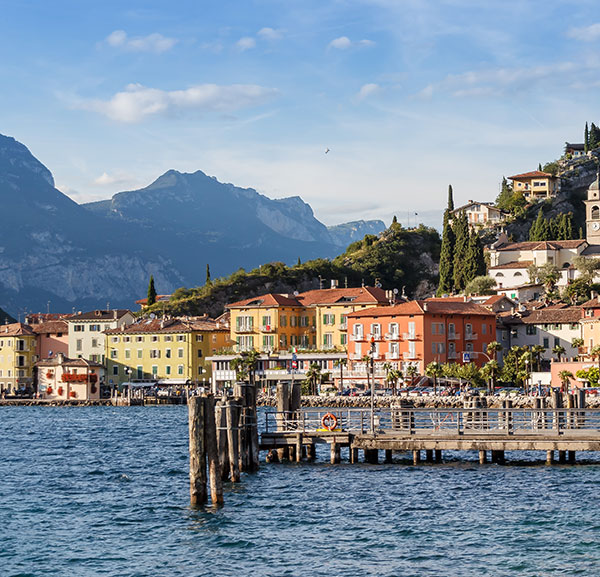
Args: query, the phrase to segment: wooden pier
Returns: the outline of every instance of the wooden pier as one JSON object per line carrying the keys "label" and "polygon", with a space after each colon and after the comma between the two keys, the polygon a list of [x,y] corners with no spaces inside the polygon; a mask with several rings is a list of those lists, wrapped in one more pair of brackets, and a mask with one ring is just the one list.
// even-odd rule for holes
{"label": "wooden pier", "polygon": [[386,461],[390,462],[393,452],[411,452],[415,465],[421,461],[438,462],[442,460],[444,451],[477,451],[481,462],[504,462],[506,451],[545,451],[547,463],[562,462],[575,462],[577,452],[600,451],[600,409],[570,408],[539,408],[519,409],[508,406],[501,408],[470,407],[459,409],[419,409],[400,407],[374,410],[373,415],[369,409],[321,410],[308,409],[291,412],[269,412],[266,416],[265,429],[261,436],[260,449],[268,452],[267,460],[276,460],[275,454],[298,461],[313,453],[315,443],[329,443],[332,463],[340,462],[340,447],[348,447],[350,462],[358,462],[358,450],[362,451],[366,462],[379,462],[379,451],[384,451]]}

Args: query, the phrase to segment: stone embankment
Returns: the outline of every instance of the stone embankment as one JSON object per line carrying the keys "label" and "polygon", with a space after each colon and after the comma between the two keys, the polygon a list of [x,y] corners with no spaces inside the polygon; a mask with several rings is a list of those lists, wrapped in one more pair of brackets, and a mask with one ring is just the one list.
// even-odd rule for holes
{"label": "stone embankment", "polygon": [[[455,396],[434,396],[429,395],[420,397],[414,396],[375,396],[374,405],[379,408],[385,408],[395,405],[401,405],[405,407],[424,408],[463,408],[466,400],[477,398],[465,395]],[[369,396],[350,397],[342,396],[302,396],[302,407],[307,408],[316,407],[339,408],[370,408],[371,400]],[[481,405],[490,408],[502,408],[502,401],[510,399],[514,408],[533,408],[536,397],[520,396],[489,396],[480,398]],[[586,405],[590,408],[600,408],[600,396],[586,396]],[[262,397],[258,399],[258,404],[264,406],[275,406],[275,398]],[[551,397],[543,397],[543,407],[551,408]]]}
{"label": "stone embankment", "polygon": [[87,406],[107,406],[111,405],[111,400],[109,399],[84,401],[72,400],[54,400],[32,399],[0,399],[0,406],[80,406],[78,407]]}

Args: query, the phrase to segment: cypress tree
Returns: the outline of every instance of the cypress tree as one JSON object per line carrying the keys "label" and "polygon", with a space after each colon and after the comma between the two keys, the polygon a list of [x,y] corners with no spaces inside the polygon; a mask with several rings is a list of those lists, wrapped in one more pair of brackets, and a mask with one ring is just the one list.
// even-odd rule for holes
{"label": "cypress tree", "polygon": [[583,233],[583,228],[581,227],[579,227],[579,239],[584,239],[586,238]]}
{"label": "cypress tree", "polygon": [[586,155],[589,150],[589,132],[588,125],[587,121],[585,125],[584,136],[584,151]]}
{"label": "cypress tree", "polygon": [[538,171],[542,172],[540,171],[542,171],[542,166],[540,162],[538,165]]}
{"label": "cypress tree", "polygon": [[502,181],[501,190],[496,200],[496,205],[499,209],[504,210],[510,210],[512,206],[513,192],[505,177],[503,177]]}
{"label": "cypress tree", "polygon": [[569,212],[567,215],[566,222],[566,240],[576,239],[574,227],[573,222],[573,213]]}
{"label": "cypress tree", "polygon": [[209,264],[207,262],[206,267],[206,285],[210,285],[211,283],[211,277]]}
{"label": "cypress tree", "polygon": [[149,306],[155,304],[157,295],[155,288],[154,283],[153,275],[151,275],[148,288],[147,295],[147,306]]}
{"label": "cypress tree", "polygon": [[394,214],[392,224],[397,224],[398,220],[397,222],[397,216],[395,215]]}
{"label": "cypress tree", "polygon": [[454,289],[458,290],[463,290],[466,285],[465,278],[465,266],[469,242],[469,228],[466,213],[462,213],[459,217],[455,219],[455,223],[453,229],[455,236],[455,246],[453,266]]}
{"label": "cypress tree", "polygon": [[452,211],[454,210],[453,189],[451,183],[448,188],[448,204],[447,209],[448,211]]}
{"label": "cypress tree", "polygon": [[529,241],[536,241],[545,240],[542,238],[544,222],[542,210],[539,210],[537,217],[530,229],[529,234]]}
{"label": "cypress tree", "polygon": [[482,243],[478,234],[473,230],[470,234],[468,242],[466,257],[464,265],[464,274],[465,286],[477,276],[484,276],[486,273],[486,268]]}
{"label": "cypress tree", "polygon": [[442,295],[447,293],[451,293],[454,285],[453,272],[453,263],[455,243],[455,236],[450,221],[450,215],[448,210],[445,210],[444,217],[442,239],[441,250],[440,254],[438,295]]}

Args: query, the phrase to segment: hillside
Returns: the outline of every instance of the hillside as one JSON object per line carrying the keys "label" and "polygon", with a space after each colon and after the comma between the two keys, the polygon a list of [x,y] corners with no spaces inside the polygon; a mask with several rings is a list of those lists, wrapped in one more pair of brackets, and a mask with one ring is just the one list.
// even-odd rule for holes
{"label": "hillside", "polygon": [[227,277],[221,278],[201,287],[177,289],[169,303],[158,303],[150,310],[175,315],[196,315],[207,313],[213,317],[222,313],[226,304],[268,292],[281,293],[300,292],[329,286],[332,280],[337,281],[339,286],[358,286],[362,284],[373,285],[378,282],[386,289],[397,288],[400,294],[404,290],[408,297],[419,298],[435,292],[440,246],[440,237],[435,229],[423,227],[407,230],[395,222],[379,236],[367,235],[363,240],[352,243],[343,254],[332,260],[316,259],[290,267],[280,262],[269,263],[247,272],[242,269]]}

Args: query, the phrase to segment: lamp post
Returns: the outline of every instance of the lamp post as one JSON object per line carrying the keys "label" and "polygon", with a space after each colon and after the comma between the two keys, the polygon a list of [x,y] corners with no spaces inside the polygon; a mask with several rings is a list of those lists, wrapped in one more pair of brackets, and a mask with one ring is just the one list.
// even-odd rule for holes
{"label": "lamp post", "polygon": [[375,430],[374,407],[375,382],[374,375],[374,365],[375,345],[375,341],[373,337],[371,338],[370,353],[370,362],[371,384],[371,413],[370,417],[371,433],[374,434]]}

